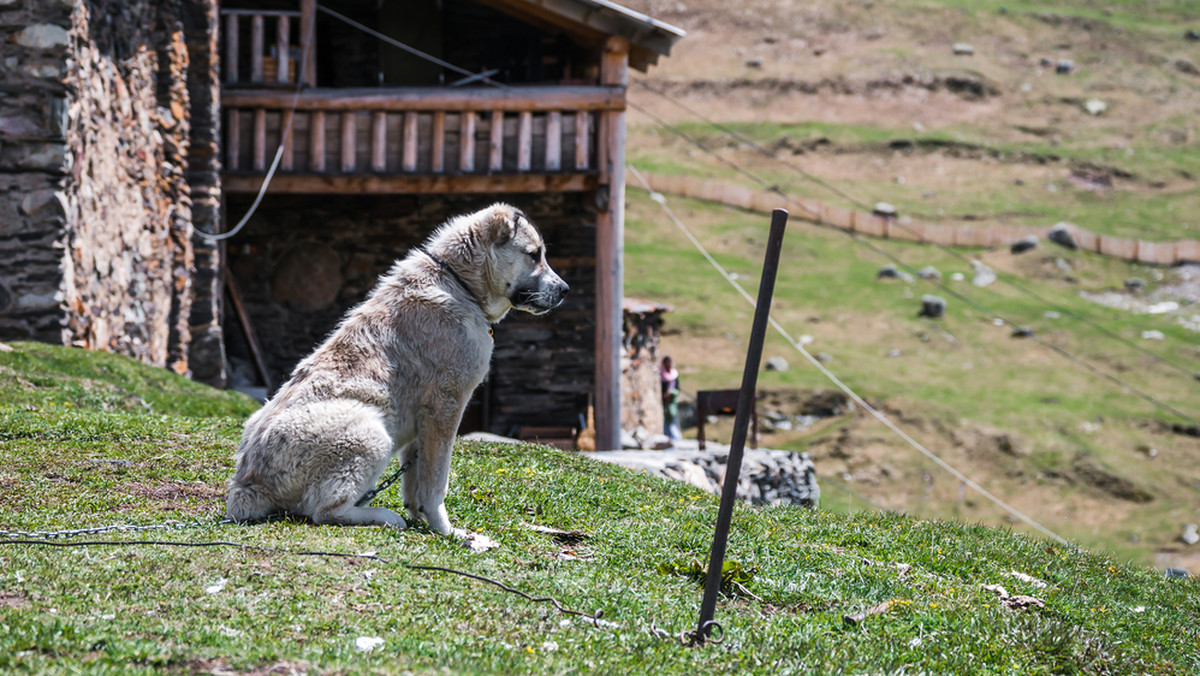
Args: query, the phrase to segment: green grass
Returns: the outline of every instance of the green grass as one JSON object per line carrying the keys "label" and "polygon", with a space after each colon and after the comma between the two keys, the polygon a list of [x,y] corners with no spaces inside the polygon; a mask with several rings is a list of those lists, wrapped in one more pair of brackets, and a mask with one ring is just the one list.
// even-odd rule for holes
{"label": "green grass", "polygon": [[[302,556],[273,550],[226,547],[189,548],[135,544],[66,548],[0,543],[0,671],[7,673],[121,673],[243,671],[290,668],[337,673],[837,673],[1194,673],[1199,667],[1200,603],[1195,580],[1168,580],[1155,571],[1004,530],[880,514],[835,514],[817,509],[737,507],[727,559],[742,567],[744,587],[722,596],[716,613],[727,634],[723,644],[685,648],[673,636],[694,626],[702,591],[690,576],[675,573],[707,558],[717,499],[685,486],[541,446],[461,442],[456,449],[448,508],[457,525],[494,537],[501,546],[479,554],[423,529],[341,528],[286,521],[254,526],[216,525],[242,414],[163,415],[75,397],[71,385],[85,378],[151,400],[135,380],[180,388],[178,380],[122,358],[18,343],[17,352],[0,354],[5,376],[0,408],[0,526],[29,530],[177,520],[205,524],[181,531],[96,535],[103,540],[225,541],[290,551],[373,552],[387,560]],[[461,576],[406,569],[405,564],[449,567],[498,580],[535,596],[553,596],[571,609],[605,612],[606,628]],[[228,397],[185,387],[173,394],[159,392],[155,407],[194,410],[188,399]],[[1045,607],[1008,611],[984,584],[1038,597]],[[528,523],[581,531],[583,541],[566,545],[528,528]],[[852,627],[842,618],[885,602],[889,608]],[[370,654],[356,651],[355,640],[364,636],[384,639]],[[1045,581],[1044,589],[1012,577],[1012,570]],[[384,494],[380,504],[398,509],[398,495]],[[40,403],[74,401],[72,407]]]}

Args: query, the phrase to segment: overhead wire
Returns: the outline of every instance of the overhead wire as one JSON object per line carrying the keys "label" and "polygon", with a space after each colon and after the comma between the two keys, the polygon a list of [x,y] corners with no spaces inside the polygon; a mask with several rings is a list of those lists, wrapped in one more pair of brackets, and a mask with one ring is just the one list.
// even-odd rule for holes
{"label": "overhead wire", "polygon": [[[1016,331],[1020,331],[1033,341],[1103,378],[1113,384],[1160,409],[1199,426],[1200,421],[1122,379],[1110,374],[1084,358],[1046,340],[1032,332],[1025,334],[1024,327],[979,303],[940,280],[926,278],[928,282],[975,309],[1004,323]],[[823,224],[847,235],[855,242],[869,248],[897,265],[917,274],[916,270],[893,254],[863,238],[853,231],[827,222],[809,206],[793,197],[780,187],[772,184],[710,148],[690,134],[667,122],[644,107],[628,101],[630,107],[645,115],[659,125],[765,189],[779,195],[790,204],[794,204],[809,214],[808,219]]]}
{"label": "overhead wire", "polygon": [[[794,162],[780,157],[761,144],[729,126],[717,121],[661,90],[643,81],[637,81],[638,85],[701,120],[706,124],[744,145],[751,147],[761,155],[787,167],[808,181],[817,185],[867,211],[873,211],[873,206],[815,175]],[[1032,290],[1010,279],[1008,274],[997,274],[999,281],[1063,314],[1083,323],[1111,338],[1194,379],[1200,379],[1200,373],[1138,344],[1086,316],[1051,301]],[[930,244],[960,260],[970,263],[971,259],[953,248],[925,237],[923,233],[897,220],[891,224],[917,236],[921,243]]]}
{"label": "overhead wire", "polygon": [[[793,338],[774,317],[769,317],[768,322],[784,339],[852,400],[924,456],[1002,509],[1039,532],[1065,545],[1069,543],[1066,539],[1013,507],[955,468],[898,427],[886,416],[873,407],[835,375]],[[738,293],[753,307],[757,302],[709,252],[668,205],[665,196],[653,190],[643,174],[634,165],[628,164],[629,171],[642,183],[644,188],[697,250]]]}

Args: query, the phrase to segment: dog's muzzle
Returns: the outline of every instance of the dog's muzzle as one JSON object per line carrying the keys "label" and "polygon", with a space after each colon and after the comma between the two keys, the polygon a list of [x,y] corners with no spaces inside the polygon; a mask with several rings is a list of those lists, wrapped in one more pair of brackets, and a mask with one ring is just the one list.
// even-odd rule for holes
{"label": "dog's muzzle", "polygon": [[569,286],[558,275],[544,276],[535,286],[518,289],[513,303],[516,308],[536,314],[543,314],[559,306],[564,300],[569,290]]}

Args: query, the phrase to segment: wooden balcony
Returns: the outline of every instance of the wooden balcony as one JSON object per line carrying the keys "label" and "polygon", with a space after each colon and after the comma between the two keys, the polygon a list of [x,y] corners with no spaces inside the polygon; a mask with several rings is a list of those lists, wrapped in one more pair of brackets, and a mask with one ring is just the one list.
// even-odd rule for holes
{"label": "wooden balcony", "polygon": [[281,143],[283,148],[280,164],[270,184],[270,192],[336,193],[390,193],[577,191],[595,189],[602,181],[596,150],[599,113],[625,109],[623,86],[530,86],[526,87],[362,89],[311,88],[300,93],[278,88],[224,89],[221,99],[225,115],[225,190],[232,192],[257,192]]}

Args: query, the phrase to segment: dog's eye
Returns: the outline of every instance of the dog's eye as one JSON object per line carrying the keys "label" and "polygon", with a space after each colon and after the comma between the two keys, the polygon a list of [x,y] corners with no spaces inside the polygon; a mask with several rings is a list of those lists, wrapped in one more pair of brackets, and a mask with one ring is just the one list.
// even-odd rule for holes
{"label": "dog's eye", "polygon": [[540,250],[536,250],[529,253],[530,259],[535,263],[540,263],[541,258],[541,254]]}

